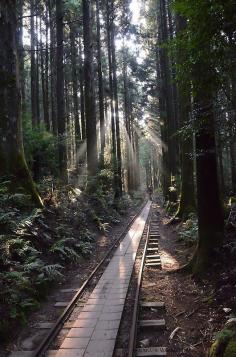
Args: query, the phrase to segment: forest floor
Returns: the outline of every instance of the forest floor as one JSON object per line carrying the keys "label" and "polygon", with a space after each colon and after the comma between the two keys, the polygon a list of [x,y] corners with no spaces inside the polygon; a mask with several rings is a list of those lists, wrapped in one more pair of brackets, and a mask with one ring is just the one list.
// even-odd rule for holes
{"label": "forest floor", "polygon": [[[191,258],[196,246],[196,237],[188,237],[189,233],[194,232],[194,227],[192,229],[186,228],[186,223],[168,224],[170,219],[159,205],[154,211],[160,219],[160,233],[159,248],[162,264],[162,270],[154,268],[145,268],[144,272],[140,299],[144,301],[164,301],[166,310],[154,309],[141,309],[139,319],[165,319],[167,327],[163,330],[152,328],[138,330],[137,347],[167,347],[168,357],[207,357],[214,338],[229,319],[234,317],[235,309],[235,286],[224,283],[225,278],[228,282],[233,276],[233,270],[234,260],[228,260],[227,266],[223,260],[218,262],[210,272],[205,274],[203,278],[197,278],[180,270],[173,272],[182,266]],[[116,346],[117,350],[116,357],[125,357],[127,353],[132,318],[134,297],[136,281],[138,269],[135,269],[132,278],[127,300],[125,306]],[[227,246],[232,244],[234,234],[227,232],[227,241],[222,249],[223,253]],[[142,256],[142,248],[139,255]]]}
{"label": "forest floor", "polygon": [[[168,224],[169,218],[160,206],[156,212],[160,217],[160,251],[163,267],[162,271],[151,269],[147,269],[144,274],[144,292],[142,298],[152,301],[157,299],[165,302],[166,310],[163,317],[166,321],[166,329],[162,335],[151,331],[142,337],[141,341],[149,340],[150,346],[166,346],[171,356],[194,357],[201,357],[206,356],[214,338],[229,319],[235,317],[236,309],[236,271],[234,267],[236,248],[234,230],[227,230],[226,239],[217,261],[210,272],[206,273],[202,279],[196,278],[189,274],[173,271],[187,262],[195,249],[196,240],[187,238],[182,234],[185,224],[181,223],[173,225]],[[140,197],[133,202],[129,201],[123,203],[118,212],[111,207],[106,208],[94,196],[89,202],[85,202],[85,196],[81,199],[76,198],[77,193],[70,189],[63,197],[57,198],[50,209],[41,214],[27,229],[27,239],[33,240],[34,247],[41,251],[48,264],[55,264],[60,256],[60,264],[67,267],[63,271],[63,276],[58,282],[54,281],[43,289],[42,284],[42,296],[37,297],[41,306],[35,306],[35,312],[26,315],[27,321],[23,317],[15,327],[14,334],[11,333],[10,343],[4,348],[0,346],[0,356],[5,357],[11,350],[31,350],[36,347],[46,331],[35,329],[36,323],[54,321],[62,310],[54,307],[55,301],[69,301],[73,295],[61,293],[61,289],[72,289],[80,286],[121,232],[130,219],[134,215],[141,203]],[[73,238],[80,241],[79,251],[75,249],[78,245],[71,245],[72,252],[68,251],[69,256],[64,258],[66,250],[65,241],[61,247],[58,243],[63,238]],[[59,247],[58,255],[45,253],[54,246]],[[124,334],[127,340],[129,327],[126,322]],[[74,249],[79,254],[71,265]],[[24,300],[25,291],[17,287],[19,293]],[[31,277],[37,274],[32,270],[27,276]],[[123,314],[125,320],[130,320],[128,314]],[[178,328],[173,338],[170,338],[172,332]],[[190,236],[194,229],[187,231]],[[49,237],[55,242],[53,246]],[[39,238],[43,242],[37,243]],[[62,248],[62,257],[60,254]]]}
{"label": "forest floor", "polygon": [[[186,263],[191,257],[195,248],[195,244],[191,244],[190,241],[180,238],[180,233],[183,228],[183,224],[174,225],[168,225],[169,218],[165,214],[164,210],[160,209],[161,215],[161,220],[160,231],[161,235],[160,244],[160,253],[162,261],[163,271],[157,272],[153,269],[148,269],[145,274],[144,281],[151,282],[156,281],[155,285],[149,286],[144,295],[150,300],[150,293],[153,297],[158,295],[160,301],[164,301],[166,306],[165,318],[167,328],[162,338],[158,341],[160,346],[167,346],[170,356],[193,357],[201,357],[208,356],[210,347],[217,334],[224,326],[228,320],[235,317],[236,309],[236,302],[235,298],[236,286],[236,271],[234,265],[234,259],[235,233],[231,231],[226,233],[226,241],[212,270],[206,273],[202,278],[198,278],[180,271],[175,273],[171,272]],[[174,337],[169,337],[175,329]]]}
{"label": "forest floor", "polygon": [[[70,301],[75,292],[61,293],[61,289],[78,289],[87,278],[124,229],[130,220],[136,213],[143,201],[142,194],[132,200],[126,197],[121,201],[116,209],[113,207],[112,198],[107,194],[101,195],[95,194],[89,196],[70,186],[65,189],[55,191],[52,196],[45,193],[44,197],[46,208],[33,213],[28,208],[22,216],[22,211],[16,212],[17,229],[11,229],[7,223],[6,238],[11,234],[9,254],[0,262],[3,267],[0,295],[0,357],[6,357],[10,351],[19,350],[34,350],[47,332],[36,327],[42,322],[54,322],[61,313],[64,308],[54,307],[56,302]],[[5,254],[6,246],[0,241],[0,248]],[[27,224],[21,225],[26,220]],[[10,273],[15,269],[15,274]],[[10,298],[4,298],[8,294]]]}

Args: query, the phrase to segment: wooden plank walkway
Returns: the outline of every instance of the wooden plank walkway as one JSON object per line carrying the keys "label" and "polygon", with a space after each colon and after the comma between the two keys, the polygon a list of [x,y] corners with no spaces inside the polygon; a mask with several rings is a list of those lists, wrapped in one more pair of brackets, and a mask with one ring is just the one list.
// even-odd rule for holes
{"label": "wooden plank walkway", "polygon": [[130,228],[123,241],[121,242],[109,264],[97,284],[79,315],[72,328],[66,337],[56,355],[56,357],[112,357],[125,301],[137,251],[150,210],[151,202],[149,201],[145,206],[141,213],[136,219]]}

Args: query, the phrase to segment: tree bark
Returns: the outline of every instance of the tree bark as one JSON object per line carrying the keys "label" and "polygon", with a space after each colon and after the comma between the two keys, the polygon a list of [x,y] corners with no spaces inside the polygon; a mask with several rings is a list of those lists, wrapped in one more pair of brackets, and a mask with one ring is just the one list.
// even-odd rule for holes
{"label": "tree bark", "polygon": [[224,227],[223,212],[220,197],[218,179],[216,153],[215,133],[213,107],[211,95],[207,94],[207,90],[202,90],[197,92],[196,103],[197,101],[196,114],[196,119],[198,123],[198,129],[196,135],[196,157],[197,179],[197,192],[199,239],[198,249],[194,261],[194,271],[198,272],[202,272],[205,267],[209,265],[213,257],[215,248],[219,247],[222,242]]}
{"label": "tree bark", "polygon": [[25,112],[26,108],[25,88],[25,78],[24,67],[25,69],[24,60],[24,54],[23,35],[23,20],[22,18],[23,14],[23,10],[24,0],[19,0],[17,1],[18,7],[18,11],[19,15],[17,33],[18,54],[19,62],[20,74],[19,72],[20,78],[21,89],[22,99],[22,111]]}
{"label": "tree bark", "polygon": [[111,38],[111,33],[110,4],[109,0],[107,0],[106,5],[106,18],[107,40],[108,60],[109,82],[109,89],[111,121],[111,125],[112,145],[111,154],[113,170],[114,178],[114,189],[115,197],[119,197],[119,186],[117,178],[118,178],[117,171],[117,150],[116,137],[115,116],[113,99],[114,97],[113,74],[112,67],[112,59]]}
{"label": "tree bark", "polygon": [[55,48],[56,44],[54,32],[54,20],[53,22],[54,16],[54,4],[53,0],[48,0],[49,15],[50,37],[50,92],[51,114],[51,118],[52,130],[55,137],[59,136],[58,135],[58,127],[56,111],[56,104],[57,102],[56,97],[56,72],[55,68],[56,66],[55,55],[56,51]]}
{"label": "tree bark", "polygon": [[[42,87],[43,107],[43,113],[44,123],[47,130],[50,131],[50,125],[49,110],[48,89],[48,10],[47,5],[46,3],[45,16],[45,38],[46,36],[45,50],[43,47],[42,35],[41,35],[40,42],[41,63],[41,75]],[[41,19],[40,21],[40,34],[43,34],[42,33],[42,28]]]}
{"label": "tree bark", "polygon": [[81,122],[81,132],[83,142],[85,139],[86,141],[86,130],[85,111],[85,107],[84,88],[84,63],[82,57],[82,49],[81,40],[79,37],[79,65],[80,63],[79,71],[79,75],[80,97],[80,104]]}
{"label": "tree bark", "polygon": [[105,125],[104,104],[104,95],[103,82],[102,61],[101,41],[100,20],[100,13],[99,0],[96,0],[96,9],[97,31],[97,55],[98,77],[98,85],[99,107],[100,129],[100,142],[101,146],[100,157],[100,167],[103,168],[104,166],[104,161],[105,139]]}
{"label": "tree bark", "polygon": [[36,50],[35,19],[34,15],[35,13],[35,4],[34,0],[30,0],[30,9],[31,13],[30,22],[30,27],[31,47],[31,110],[32,124],[34,128],[39,122],[38,114],[37,109],[37,88],[36,80],[37,82],[36,71],[37,73],[36,66]]}
{"label": "tree bark", "polygon": [[115,38],[114,19],[115,15],[114,14],[114,10],[113,1],[111,1],[111,20],[110,24],[111,36],[111,41],[110,46],[111,44],[112,63],[113,85],[113,91],[115,107],[115,116],[116,138],[116,144],[117,166],[117,181],[118,187],[116,191],[116,198],[118,198],[122,196],[122,165],[121,148],[120,131],[119,114],[118,95],[117,74],[116,52],[115,51]]}
{"label": "tree bark", "polygon": [[85,103],[86,125],[87,152],[87,169],[88,177],[91,178],[95,177],[98,171],[97,144],[96,121],[95,99],[95,95],[94,90],[95,89],[94,82],[93,55],[93,38],[92,34],[91,11],[91,0],[83,0],[83,25],[84,47],[84,54],[85,58],[84,67],[85,91]]}
{"label": "tree bark", "polygon": [[75,30],[72,25],[70,28],[70,32],[71,52],[71,61],[72,69],[71,67],[72,75],[72,79],[73,101],[73,107],[75,126],[75,132],[76,154],[76,167],[78,167],[80,159],[79,154],[79,150],[81,143],[81,132],[79,115],[79,111],[78,90],[78,83],[77,62],[76,49],[75,34]]}
{"label": "tree bark", "polygon": [[19,187],[23,187],[27,192],[31,194],[33,201],[42,208],[43,204],[34,184],[26,163],[24,154],[22,138],[21,115],[21,94],[19,76],[19,69],[17,35],[16,4],[16,0],[2,0],[0,7],[0,49],[1,47],[0,56],[0,126],[0,176],[8,176],[11,180],[11,190],[16,192]]}
{"label": "tree bark", "polygon": [[65,91],[64,84],[64,67],[63,58],[64,50],[63,41],[64,37],[63,32],[63,22],[64,12],[63,7],[64,5],[63,0],[56,0],[56,18],[57,40],[57,56],[56,60],[57,78],[56,86],[57,98],[57,113],[58,135],[59,144],[58,142],[59,163],[60,177],[66,183],[68,179],[67,174],[67,165],[66,132],[66,127],[65,104],[65,99],[64,95]]}
{"label": "tree bark", "polygon": [[[193,133],[191,132],[186,135],[182,135],[181,142],[181,158],[182,156],[181,165],[181,194],[179,206],[178,210],[176,215],[183,220],[187,219],[188,215],[196,210],[195,198],[194,177],[194,167],[193,144]],[[191,85],[190,81],[178,86],[178,94],[179,112],[180,126],[182,127],[187,124],[189,124],[189,117],[191,110]],[[181,16],[177,15],[176,18],[176,24],[177,32],[183,31],[186,27],[187,23],[185,19]],[[186,60],[186,54],[183,50],[179,51],[177,60],[179,65]]]}
{"label": "tree bark", "polygon": [[169,199],[169,188],[171,185],[171,147],[169,143],[169,139],[171,135],[170,132],[171,104],[169,94],[169,80],[168,61],[166,49],[161,46],[168,40],[167,31],[167,24],[165,1],[159,0],[159,7],[157,10],[157,15],[158,37],[156,58],[157,60],[157,80],[159,80],[160,91],[159,98],[159,106],[160,118],[163,123],[161,127],[161,136],[163,144],[162,147],[162,188],[164,197],[166,201]]}

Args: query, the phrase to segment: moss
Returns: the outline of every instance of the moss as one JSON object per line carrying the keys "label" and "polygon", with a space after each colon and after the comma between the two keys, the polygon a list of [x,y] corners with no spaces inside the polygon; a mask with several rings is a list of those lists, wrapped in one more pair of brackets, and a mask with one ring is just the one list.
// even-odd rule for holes
{"label": "moss", "polygon": [[219,351],[220,343],[217,339],[212,345],[210,350],[209,357],[218,357],[220,356],[218,352]]}
{"label": "moss", "polygon": [[228,345],[226,349],[223,357],[235,357],[236,355],[236,340],[231,340]]}
{"label": "moss", "polygon": [[235,357],[236,355],[236,327],[234,324],[233,326],[229,328],[227,327],[225,328],[217,334],[216,339],[216,340],[212,345],[210,350],[209,357]]}

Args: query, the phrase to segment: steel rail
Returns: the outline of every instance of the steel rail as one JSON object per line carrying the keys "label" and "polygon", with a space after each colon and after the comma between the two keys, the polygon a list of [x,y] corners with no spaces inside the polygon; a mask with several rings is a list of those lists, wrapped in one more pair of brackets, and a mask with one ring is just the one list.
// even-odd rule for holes
{"label": "steel rail", "polygon": [[68,318],[72,312],[75,306],[81,295],[88,286],[94,276],[98,271],[103,264],[108,258],[116,246],[120,243],[130,227],[135,220],[140,214],[148,201],[145,201],[140,210],[134,216],[127,225],[116,241],[112,245],[108,251],[91,273],[88,278],[83,284],[75,295],[69,303],[65,310],[64,310],[48,333],[42,341],[36,351],[33,351],[32,357],[42,357],[47,351],[50,345],[56,337],[62,328]]}
{"label": "steel rail", "polygon": [[147,232],[145,245],[144,247],[143,254],[141,262],[141,266],[140,266],[138,278],[136,291],[134,305],[132,319],[132,323],[129,338],[128,352],[128,356],[126,357],[133,357],[134,355],[135,345],[137,334],[137,320],[138,316],[139,302],[140,290],[142,282],[144,265],[145,265],[145,260],[147,249],[149,237],[150,227],[151,218],[152,214],[152,208],[151,206],[148,221],[148,228]]}

